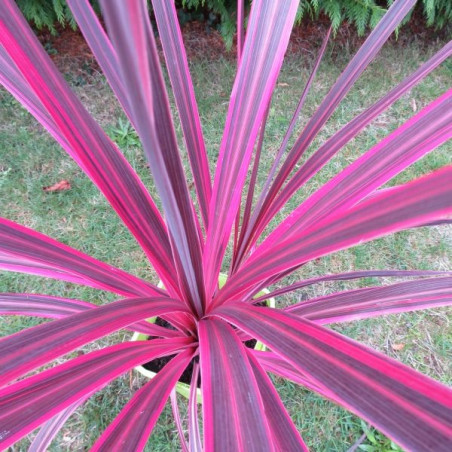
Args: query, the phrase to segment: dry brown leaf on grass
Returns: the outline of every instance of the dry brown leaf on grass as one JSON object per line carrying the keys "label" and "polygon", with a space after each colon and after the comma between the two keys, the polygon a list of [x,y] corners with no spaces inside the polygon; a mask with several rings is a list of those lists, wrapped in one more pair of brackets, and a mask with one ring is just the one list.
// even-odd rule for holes
{"label": "dry brown leaf on grass", "polygon": [[394,343],[396,344],[391,344],[391,348],[396,351],[400,351],[404,349],[405,345],[406,344],[400,343]]}
{"label": "dry brown leaf on grass", "polygon": [[71,186],[68,180],[62,180],[50,186],[43,187],[43,191],[46,192],[56,192],[63,191],[71,189]]}

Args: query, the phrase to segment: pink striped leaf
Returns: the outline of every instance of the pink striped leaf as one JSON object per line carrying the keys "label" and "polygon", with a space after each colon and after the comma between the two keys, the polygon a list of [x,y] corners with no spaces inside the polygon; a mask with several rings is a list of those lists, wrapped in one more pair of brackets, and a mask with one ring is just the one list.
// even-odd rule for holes
{"label": "pink striped leaf", "polygon": [[204,450],[226,451],[239,450],[262,452],[272,449],[271,435],[266,423],[264,406],[258,386],[244,347],[230,326],[218,319],[209,319],[199,321],[199,339],[202,385],[204,432]]}
{"label": "pink striped leaf", "polygon": [[[196,186],[202,214],[206,223],[207,220],[207,208],[210,200],[211,192],[210,175],[200,121],[189,72],[182,40],[176,14],[172,2],[155,2],[153,9],[159,29],[160,37],[163,46],[176,100],[179,110]],[[102,27],[88,0],[70,0],[68,3],[75,18],[112,88],[133,124],[132,114],[118,69],[117,55]]]}
{"label": "pink striped leaf", "polygon": [[307,227],[340,210],[344,210],[354,205],[408,166],[452,137],[452,88],[421,111],[354,162],[323,186],[295,210],[290,217],[281,224],[268,239],[270,243],[274,238],[289,235],[292,230]]}
{"label": "pink striped leaf", "polygon": [[136,366],[161,356],[170,355],[190,345],[190,339],[184,338],[134,342],[127,342],[87,354],[74,359],[9,386],[0,390],[0,424],[2,428],[2,435],[0,439],[0,449],[5,449],[25,435],[60,412],[78,401],[83,397],[88,397],[128,370]]}
{"label": "pink striped leaf", "polygon": [[294,20],[298,2],[294,0],[289,0],[282,2],[266,2],[259,0],[253,2],[248,23],[246,41],[232,92],[216,170],[209,216],[210,220],[203,257],[203,264],[207,297],[209,301],[217,286],[219,272],[234,220],[240,204],[241,195],[256,138],[280,70]]}
{"label": "pink striped leaf", "polygon": [[335,398],[334,394],[326,388],[319,385],[318,382],[314,382],[311,378],[302,373],[286,360],[282,358],[274,352],[253,350],[251,352],[265,371],[270,372],[278,376],[292,381],[337,403],[340,403],[339,399]]}
{"label": "pink striped leaf", "polygon": [[269,113],[270,114],[271,98],[265,112],[261,126],[254,155],[252,170],[248,186],[245,197],[245,207],[243,211],[243,218],[240,226],[241,209],[237,210],[236,218],[234,226],[234,237],[233,258],[233,262],[231,266],[232,272],[236,264],[237,255],[240,239],[241,232],[247,229],[250,218],[258,174],[266,127]]}
{"label": "pink striped leaf", "polygon": [[450,182],[452,175],[452,165],[391,191],[385,192],[348,210],[343,210],[306,230],[293,235],[274,246],[261,245],[241,269],[229,279],[220,292],[215,302],[219,304],[227,300],[237,299],[238,295],[247,292],[261,281],[316,258],[395,232],[437,219],[448,218],[452,212],[452,188]]}
{"label": "pink striped leaf", "polygon": [[356,117],[330,138],[308,159],[288,182],[276,199],[267,199],[267,203],[260,211],[256,226],[252,232],[249,246],[251,246],[271,220],[280,210],[295,192],[299,189],[308,181],[346,144],[352,139],[367,125],[430,73],[452,54],[452,42],[449,42],[430,59],[377,102]]}
{"label": "pink striped leaf", "polygon": [[182,423],[182,419],[178,405],[176,388],[174,387],[171,391],[170,398],[172,409],[173,417],[176,424],[177,429],[181,445],[182,452],[189,452],[188,446],[183,429]]}
{"label": "pink striped leaf", "polygon": [[0,315],[24,315],[55,319],[62,318],[80,312],[86,311],[96,307],[94,304],[78,300],[37,294],[19,293],[0,293]]}
{"label": "pink striped leaf", "polygon": [[244,0],[237,0],[237,65],[241,64],[240,63],[245,37],[245,29],[244,25],[245,21],[244,17],[245,15],[245,11]]}
{"label": "pink striped leaf", "polygon": [[49,446],[64,424],[79,406],[85,402],[86,397],[83,397],[60,412],[50,419],[42,426],[30,445],[28,452],[47,452]]}
{"label": "pink striped leaf", "polygon": [[146,318],[174,312],[183,312],[187,309],[182,302],[166,298],[131,298],[121,300],[101,306],[60,319],[33,327],[4,338],[0,339],[0,367],[2,371],[0,378],[0,387],[31,370],[83,345]]}
{"label": "pink striped leaf", "polygon": [[306,83],[296,109],[293,115],[280,147],[267,177],[255,207],[249,224],[244,225],[243,231],[240,240],[240,247],[236,260],[241,261],[249,245],[249,240],[253,238],[253,234],[254,228],[261,214],[262,207],[272,181],[283,156],[286,151],[289,140],[292,135],[308,94],[312,85],[326,49],[332,29],[331,25],[324,39],[309,77]]}
{"label": "pink striped leaf", "polygon": [[[0,83],[34,116],[63,148],[70,154],[71,148],[59,129],[55,122],[44,107],[39,99],[34,93],[5,50],[3,46],[0,46]],[[81,162],[74,155],[73,157],[81,167],[83,169]]]}
{"label": "pink striped leaf", "polygon": [[267,196],[269,200],[273,200],[281,187],[288,177],[300,158],[312,142],[317,134],[336,109],[337,106],[350,90],[354,83],[374,58],[388,38],[415,4],[416,0],[396,0],[385,15],[380,21],[364,43],[339,77],[310,120],[297,140],[280,170]]}
{"label": "pink striped leaf", "polygon": [[192,377],[190,385],[190,392],[188,406],[188,423],[189,445],[190,452],[203,452],[201,437],[199,428],[198,415],[198,396],[197,398],[198,390],[198,384],[200,372],[199,359],[198,360],[194,360],[193,367]]}
{"label": "pink striped leaf", "polygon": [[67,281],[117,293],[125,296],[148,295],[162,295],[166,293],[155,286],[119,269],[104,263],[44,235],[8,220],[0,218],[0,268],[8,270],[28,273]]}
{"label": "pink striped leaf", "polygon": [[249,306],[242,303],[235,303],[215,309],[214,313],[260,340],[297,369],[334,394],[343,406],[367,420],[392,439],[408,450],[422,450],[449,451],[452,444],[452,390],[398,362],[308,320],[273,309]]}
{"label": "pink striped leaf", "polygon": [[[0,315],[21,315],[32,316],[55,319],[66,317],[75,313],[92,309],[97,307],[97,305],[79,300],[69,299],[47,295],[23,293],[0,293]],[[128,329],[152,336],[163,337],[181,337],[181,332],[163,327],[146,321],[141,321],[127,327]]]}
{"label": "pink striped leaf", "polygon": [[[13,0],[0,1],[0,42],[22,78],[19,83],[28,85],[28,90],[21,92],[22,96],[16,96],[20,102],[28,92],[33,92],[33,97],[22,103],[45,126],[50,124],[46,117],[51,117],[54,125],[50,131],[59,142],[89,176],[102,192],[140,244],[161,278],[170,292],[177,286],[174,277],[174,265],[165,225],[155,204],[146,189],[124,157],[84,108],[78,99],[71,91],[19,11]],[[13,81],[3,80],[6,88],[17,94]],[[38,111],[33,105],[38,98],[41,105]],[[48,112],[43,117],[42,111]]]}
{"label": "pink striped leaf", "polygon": [[404,282],[387,286],[371,287],[337,293],[295,304],[285,309],[286,312],[301,316],[320,324],[348,321],[393,313],[406,312],[435,307],[452,305],[452,276],[442,278],[433,278]]}
{"label": "pink striped leaf", "polygon": [[257,298],[252,299],[253,304],[258,303],[267,299],[276,297],[318,283],[336,281],[343,281],[364,278],[370,278],[393,277],[397,278],[435,276],[443,276],[452,274],[452,272],[420,270],[366,270],[362,271],[349,272],[337,274],[333,274],[302,280],[294,284],[283,287],[265,294]]}
{"label": "pink striped leaf", "polygon": [[152,4],[167,67],[179,115],[190,162],[201,213],[206,230],[208,226],[208,212],[212,191],[209,166],[199,115],[185,49],[175,6],[172,1],[158,0],[153,0]]}
{"label": "pink striped leaf", "polygon": [[126,452],[137,452],[143,450],[155,424],[170,394],[184,370],[189,363],[193,355],[193,349],[181,353],[174,358],[162,369],[148,383],[135,393],[133,397],[109,426],[91,449],[93,452],[119,450]]}
{"label": "pink striped leaf", "polygon": [[85,39],[102,70],[109,84],[129,119],[133,122],[131,110],[124,87],[118,69],[118,63],[116,53],[95,12],[89,0],[67,0],[68,5]]}
{"label": "pink striped leaf", "polygon": [[133,122],[141,139],[148,162],[160,197],[173,244],[172,248],[178,271],[177,277],[184,299],[188,300],[196,313],[201,314],[203,305],[200,231],[189,193],[179,152],[164,81],[161,70],[158,54],[145,3],[140,0],[131,0],[125,3],[121,0],[101,1],[104,16],[112,43],[117,53],[119,69],[124,86],[130,87],[127,91],[128,101],[132,111]]}
{"label": "pink striped leaf", "polygon": [[248,350],[248,355],[249,361],[254,373],[255,378],[261,394],[265,411],[265,415],[271,431],[271,438],[276,450],[285,451],[308,451],[308,450],[285,408],[271,381],[262,368],[259,363],[250,350]]}

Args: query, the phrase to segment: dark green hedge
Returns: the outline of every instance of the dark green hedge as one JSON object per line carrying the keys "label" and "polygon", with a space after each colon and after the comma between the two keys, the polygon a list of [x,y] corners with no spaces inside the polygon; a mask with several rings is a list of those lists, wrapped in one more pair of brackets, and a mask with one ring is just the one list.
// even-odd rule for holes
{"label": "dark green hedge", "polygon": [[[297,18],[298,23],[305,16],[315,18],[322,13],[330,17],[335,31],[345,19],[355,26],[359,34],[363,34],[368,27],[373,27],[379,20],[392,0],[301,0]],[[232,43],[232,38],[235,32],[235,20],[236,0],[178,0],[181,20],[202,19],[219,28],[228,46]],[[55,23],[76,27],[65,0],[15,0],[27,18],[39,29],[46,27],[55,33]],[[423,17],[427,26],[439,29],[452,22],[452,0],[419,0],[416,7]]]}

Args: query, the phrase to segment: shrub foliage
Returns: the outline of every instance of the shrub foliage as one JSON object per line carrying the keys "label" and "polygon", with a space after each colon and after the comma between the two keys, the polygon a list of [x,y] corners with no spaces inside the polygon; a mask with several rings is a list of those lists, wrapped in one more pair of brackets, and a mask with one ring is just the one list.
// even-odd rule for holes
{"label": "shrub foliage", "polygon": [[[321,14],[327,15],[333,25],[333,29],[337,30],[342,22],[347,21],[356,27],[358,34],[362,35],[369,27],[373,28],[381,18],[393,0],[301,0],[297,14],[296,23],[300,23],[303,18],[308,17],[315,19]],[[214,22],[218,27],[228,47],[232,44],[232,39],[236,30],[236,0],[183,0],[179,2],[180,14],[186,20],[193,18],[206,20],[209,24]],[[68,24],[74,28],[76,24],[65,0],[15,0],[25,17],[39,29],[46,27],[54,34],[56,30],[54,26],[58,23],[64,26]],[[439,30],[452,21],[452,3],[448,0],[418,0],[417,10],[422,12],[426,25]],[[93,6],[97,8],[97,1],[93,1]],[[412,14],[406,18],[405,22],[411,19]]]}

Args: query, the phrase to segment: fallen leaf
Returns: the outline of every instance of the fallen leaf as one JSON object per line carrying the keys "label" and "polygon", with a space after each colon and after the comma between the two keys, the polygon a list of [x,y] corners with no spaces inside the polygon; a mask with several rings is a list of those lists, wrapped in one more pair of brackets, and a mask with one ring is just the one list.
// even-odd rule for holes
{"label": "fallen leaf", "polygon": [[54,192],[63,191],[71,189],[71,186],[68,180],[62,180],[50,186],[44,187],[43,186],[43,191],[48,192]]}
{"label": "fallen leaf", "polygon": [[400,351],[404,349],[405,345],[406,344],[400,343],[394,343],[396,344],[391,344],[392,349],[396,351]]}
{"label": "fallen leaf", "polygon": [[416,112],[417,110],[417,106],[416,102],[414,98],[412,98],[411,101],[411,105],[413,112]]}

